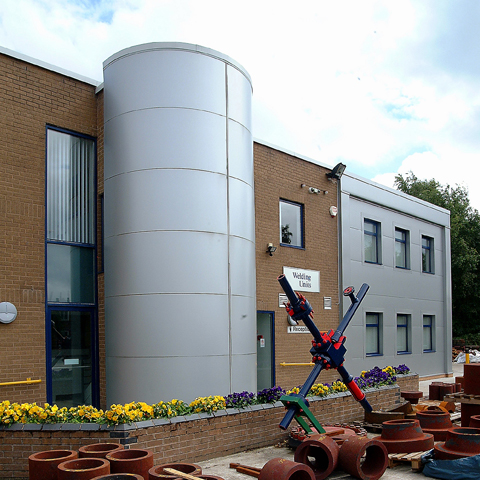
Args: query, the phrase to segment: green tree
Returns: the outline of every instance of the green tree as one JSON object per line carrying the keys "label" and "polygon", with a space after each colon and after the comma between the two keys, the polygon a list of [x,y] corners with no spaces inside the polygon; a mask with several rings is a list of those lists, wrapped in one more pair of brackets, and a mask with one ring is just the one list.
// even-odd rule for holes
{"label": "green tree", "polygon": [[470,206],[467,188],[458,185],[454,188],[448,184],[444,186],[435,180],[420,180],[410,171],[405,177],[400,174],[395,177],[395,186],[398,190],[444,208],[450,211],[451,243],[452,299],[452,316],[453,336],[463,336],[467,334],[478,333],[480,330],[478,321],[480,310],[480,216],[478,211]]}

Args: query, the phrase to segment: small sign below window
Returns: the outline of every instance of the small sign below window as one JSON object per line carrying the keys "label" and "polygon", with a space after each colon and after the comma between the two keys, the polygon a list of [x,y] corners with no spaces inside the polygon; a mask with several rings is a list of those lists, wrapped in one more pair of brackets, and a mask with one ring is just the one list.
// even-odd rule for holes
{"label": "small sign below window", "polygon": [[287,333],[310,333],[309,329],[305,326],[288,326],[287,329]]}
{"label": "small sign below window", "polygon": [[325,310],[330,309],[328,310],[332,309],[332,298],[330,297],[324,297],[324,308]]}

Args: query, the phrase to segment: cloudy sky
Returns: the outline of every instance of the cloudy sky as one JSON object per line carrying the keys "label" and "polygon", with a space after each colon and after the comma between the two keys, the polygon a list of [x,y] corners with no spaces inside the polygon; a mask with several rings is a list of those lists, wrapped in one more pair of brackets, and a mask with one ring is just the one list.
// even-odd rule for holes
{"label": "cloudy sky", "polygon": [[473,206],[480,210],[479,166],[480,150],[480,0],[404,0],[400,1],[342,0],[108,0],[0,0],[0,45],[24,54],[97,80],[102,81],[102,61],[121,49],[142,43],[168,41],[188,42],[217,50],[238,61],[251,74],[254,91],[254,137],[309,157],[331,166],[341,161],[347,165],[347,170],[392,187],[395,173],[412,171],[421,179],[434,178],[443,184],[467,186]]}

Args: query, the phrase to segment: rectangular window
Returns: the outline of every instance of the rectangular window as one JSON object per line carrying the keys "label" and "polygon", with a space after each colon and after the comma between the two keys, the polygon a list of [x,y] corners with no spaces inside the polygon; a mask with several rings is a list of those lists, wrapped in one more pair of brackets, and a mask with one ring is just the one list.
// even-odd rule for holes
{"label": "rectangular window", "polygon": [[426,236],[422,236],[422,271],[425,273],[434,273],[434,242],[433,238]]}
{"label": "rectangular window", "polygon": [[95,280],[94,276],[95,266],[95,252],[94,248],[90,248],[60,244],[47,243],[47,301],[50,303],[72,303],[93,304],[95,301]]}
{"label": "rectangular window", "polygon": [[280,200],[280,241],[281,245],[302,248],[304,247],[303,234],[303,205],[285,200]]}
{"label": "rectangular window", "polygon": [[433,335],[434,331],[434,317],[431,315],[423,315],[423,351],[426,352],[433,351],[434,349]]}
{"label": "rectangular window", "polygon": [[95,140],[84,136],[72,134],[48,127],[47,132],[46,207],[47,267],[47,303],[60,303],[93,304],[95,300],[95,273],[96,269],[95,234],[96,219],[95,152]]}
{"label": "rectangular window", "polygon": [[381,314],[377,313],[366,313],[366,355],[381,355]]}
{"label": "rectangular window", "polygon": [[368,219],[364,219],[364,242],[365,262],[370,263],[381,264],[380,249],[380,244],[381,232],[380,223]]}
{"label": "rectangular window", "polygon": [[403,314],[397,314],[397,353],[401,354],[404,353],[410,353],[410,316]]}
{"label": "rectangular window", "polygon": [[96,289],[96,142],[92,137],[47,127],[46,134],[46,272],[46,348],[47,352],[46,379],[47,402],[67,407],[84,404],[99,405],[96,351],[98,352]]}
{"label": "rectangular window", "polygon": [[95,243],[95,158],[95,144],[94,140],[69,134],[48,128],[47,136],[47,239],[56,241],[87,244]]}
{"label": "rectangular window", "polygon": [[398,268],[409,269],[409,232],[405,230],[399,228],[395,228],[395,266]]}

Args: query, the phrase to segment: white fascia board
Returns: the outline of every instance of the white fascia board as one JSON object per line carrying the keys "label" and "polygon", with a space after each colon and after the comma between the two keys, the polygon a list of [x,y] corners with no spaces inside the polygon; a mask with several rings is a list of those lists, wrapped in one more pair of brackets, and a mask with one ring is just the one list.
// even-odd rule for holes
{"label": "white fascia board", "polygon": [[65,76],[82,82],[93,86],[98,87],[102,82],[92,79],[56,66],[52,65],[48,63],[20,53],[0,46],[0,54],[3,54],[42,68]]}

